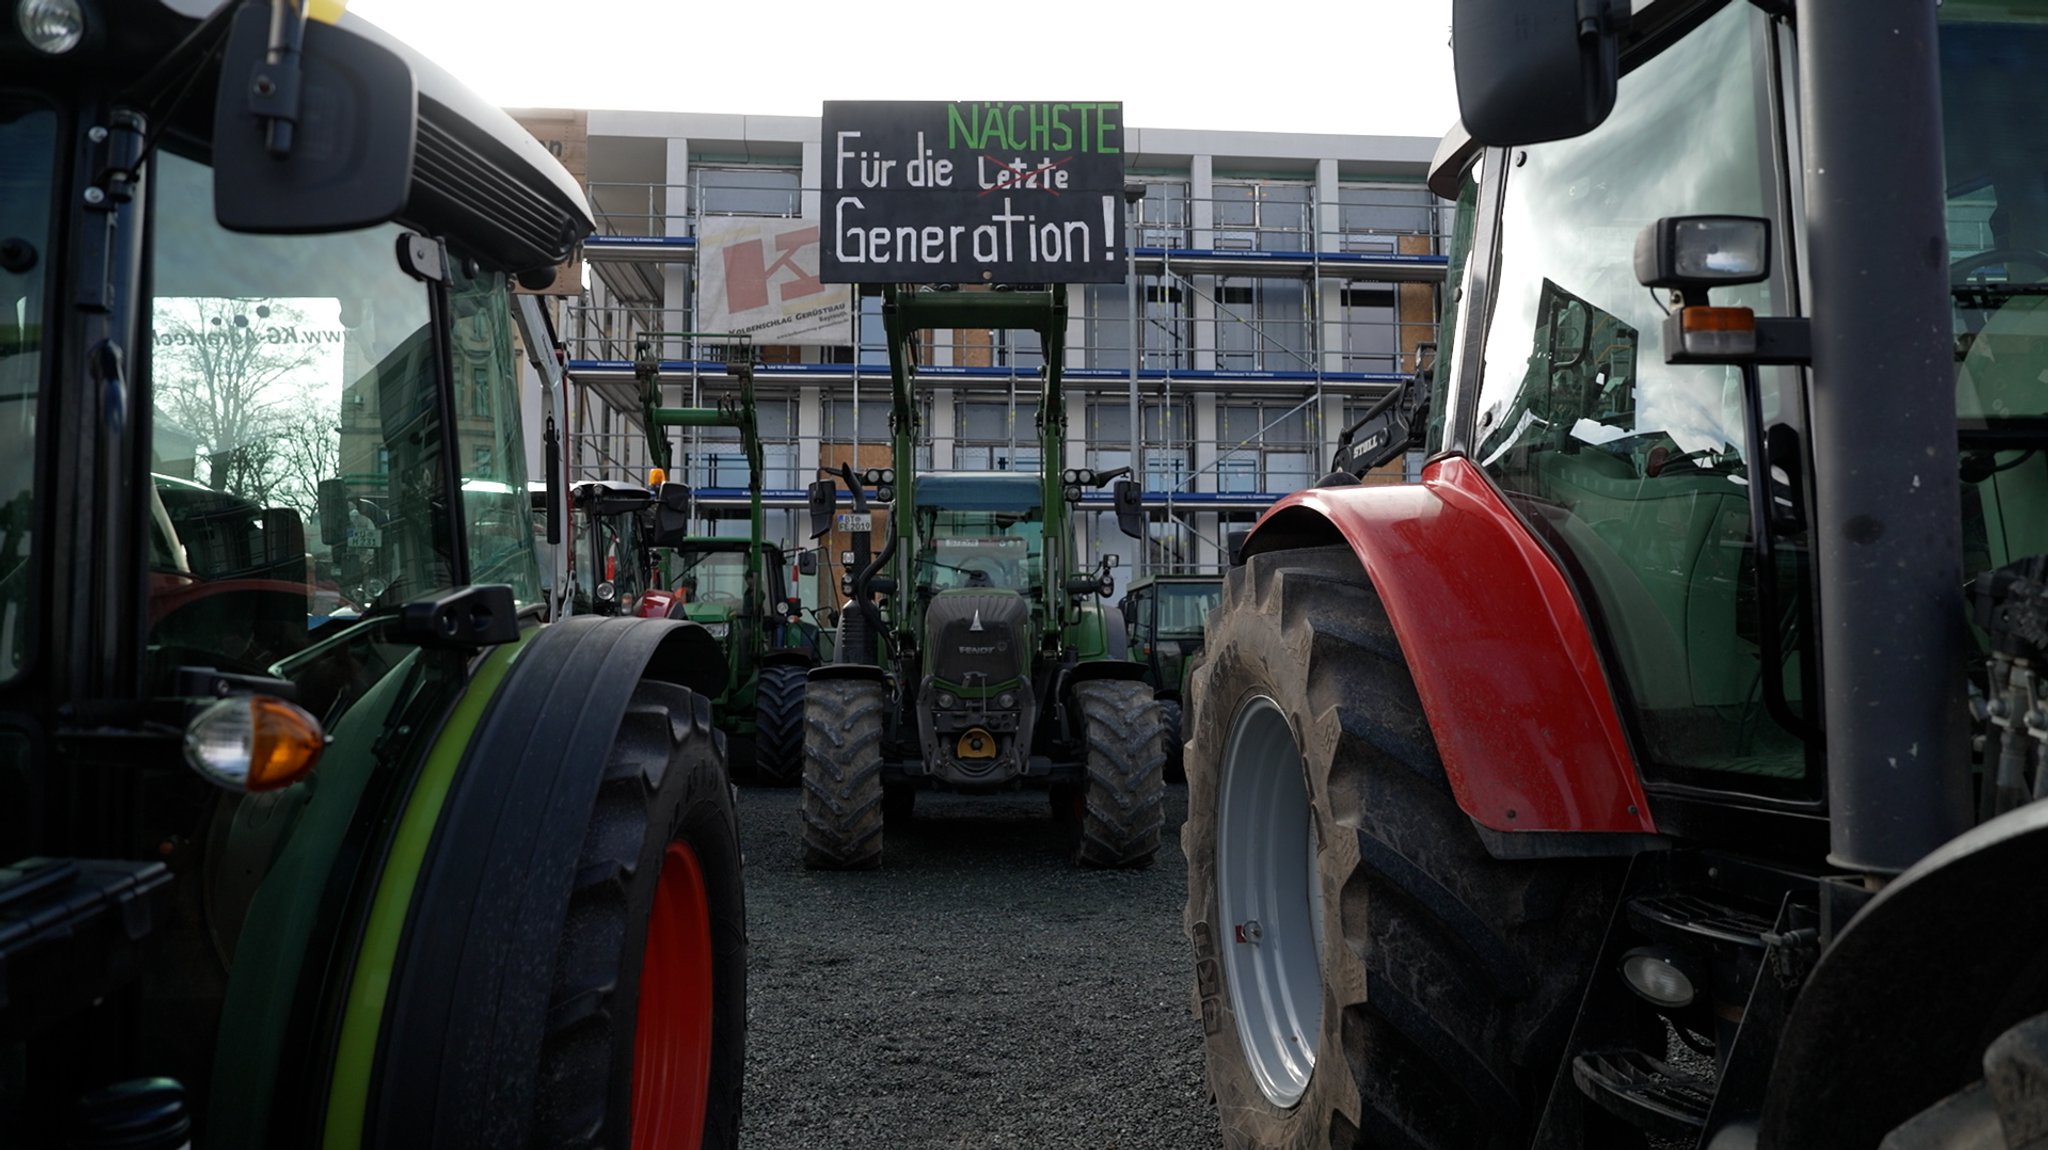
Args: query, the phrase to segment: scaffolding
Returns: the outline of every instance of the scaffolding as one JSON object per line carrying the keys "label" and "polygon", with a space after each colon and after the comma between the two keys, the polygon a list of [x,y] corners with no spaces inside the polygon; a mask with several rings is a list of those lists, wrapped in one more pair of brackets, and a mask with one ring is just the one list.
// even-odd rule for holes
{"label": "scaffolding", "polygon": [[[1071,458],[1098,468],[1130,464],[1143,475],[1155,537],[1132,566],[1155,571],[1213,570],[1227,559],[1226,532],[1326,471],[1336,433],[1358,413],[1403,383],[1416,345],[1434,340],[1451,207],[1417,185],[1341,190],[1337,203],[1322,202],[1308,184],[1218,182],[1215,196],[1194,197],[1172,181],[1133,184],[1126,223],[1131,239],[1124,283],[1081,289],[1066,341]],[[664,402],[697,407],[726,374],[720,357],[658,333],[696,330],[701,224],[717,214],[796,219],[817,194],[779,170],[757,188],[735,181],[728,169],[714,185],[591,184],[600,230],[584,247],[595,281],[562,325],[579,402],[572,405],[571,465],[579,479],[644,476],[633,349],[651,340]],[[877,296],[856,296],[843,344],[759,363],[754,384],[764,400],[789,399],[779,425],[764,421],[766,507],[794,514],[825,451],[849,448],[853,459],[889,440],[862,410],[887,407],[888,370]],[[1026,449],[1036,440],[1020,407],[1034,403],[1042,349],[982,331],[929,332],[920,376],[930,385],[917,466],[1034,466]],[[737,446],[686,428],[679,465],[711,514],[738,510],[751,494],[718,481]],[[995,403],[1003,408],[1006,437],[974,436],[975,415]],[[1119,439],[1094,434],[1098,416],[1113,405],[1127,408]],[[1115,545],[1088,525],[1084,552]]]}

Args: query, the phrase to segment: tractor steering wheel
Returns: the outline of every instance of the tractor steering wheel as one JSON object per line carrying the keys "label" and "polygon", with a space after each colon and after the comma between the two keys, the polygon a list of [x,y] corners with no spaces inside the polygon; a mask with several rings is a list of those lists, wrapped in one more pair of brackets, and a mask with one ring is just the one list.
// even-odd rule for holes
{"label": "tractor steering wheel", "polygon": [[2044,273],[2048,273],[2048,252],[2031,248],[1994,248],[1956,261],[1950,265],[1951,283],[1964,284],[1971,282],[1978,271],[1994,265],[2017,263],[2036,268]]}
{"label": "tractor steering wheel", "polygon": [[[1995,248],[1959,260],[1950,265],[1951,282],[1957,296],[1964,296],[1969,286],[1976,282],[1977,273],[1990,266],[2019,264],[2033,267],[2048,276],[2048,252],[2030,248]],[[1963,306],[1960,297],[1957,308],[1965,333],[1957,339],[1957,357],[1959,361],[1967,352],[1969,344],[1984,329],[1997,305],[1981,306]],[[1986,302],[1979,297],[1979,304]]]}

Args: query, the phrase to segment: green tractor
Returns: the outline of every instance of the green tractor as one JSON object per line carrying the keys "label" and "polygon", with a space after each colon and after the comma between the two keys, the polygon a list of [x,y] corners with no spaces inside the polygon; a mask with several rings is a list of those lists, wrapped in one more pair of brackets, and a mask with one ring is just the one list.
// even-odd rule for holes
{"label": "green tractor", "polygon": [[664,620],[582,617],[547,626],[528,490],[510,286],[544,282],[594,224],[581,189],[516,122],[360,19],[316,20],[292,0],[220,6],[77,0],[24,6],[0,38],[0,633],[0,1142],[10,1146],[234,1147],[736,1145],[745,1025],[746,938],[733,799],[708,702],[725,686],[715,643],[702,629]]}
{"label": "green tractor", "polygon": [[1126,622],[1130,655],[1146,667],[1146,682],[1153,687],[1164,714],[1168,742],[1166,771],[1169,777],[1183,777],[1183,702],[1187,697],[1190,678],[1202,652],[1207,614],[1221,601],[1222,576],[1159,574],[1134,579],[1119,606]]}
{"label": "green tractor", "polygon": [[659,551],[655,587],[642,601],[642,614],[687,620],[702,625],[721,643],[726,659],[727,688],[713,706],[717,722],[739,745],[738,757],[759,781],[778,786],[796,785],[801,776],[806,673],[822,661],[824,652],[819,627],[805,619],[789,585],[789,566],[780,547],[765,540],[763,449],[757,427],[750,352],[745,336],[725,355],[738,391],[711,407],[662,407],[660,363],[652,340],[669,335],[694,340],[724,338],[710,333],[651,333],[637,344],[635,362],[652,460],[665,474],[671,463],[670,428],[729,427],[737,430],[747,464],[751,527],[746,537],[691,535],[693,508],[687,485],[659,482],[654,493],[649,543]]}
{"label": "green tractor", "polygon": [[[990,792],[1032,787],[1050,791],[1054,813],[1077,823],[1076,861],[1102,867],[1145,867],[1157,850],[1163,821],[1164,723],[1142,666],[1124,658],[1124,628],[1115,609],[1098,601],[1112,588],[1113,555],[1096,571],[1077,571],[1069,512],[1087,488],[1119,477],[1063,467],[1064,429],[1060,350],[1066,326],[1065,289],[980,292],[917,291],[890,287],[882,305],[892,365],[894,458],[908,463],[918,434],[914,387],[915,332],[936,328],[1034,330],[1046,351],[1040,423],[1041,472],[855,473],[849,465],[810,488],[813,537],[829,530],[841,482],[851,494],[855,560],[837,636],[837,662],[810,671],[806,710],[801,846],[804,865],[821,869],[870,868],[881,862],[884,824],[909,818],[919,790]],[[1136,484],[1127,480],[1117,484],[1119,524],[1134,536],[1144,532]],[[886,543],[870,556],[871,488],[892,509]]]}

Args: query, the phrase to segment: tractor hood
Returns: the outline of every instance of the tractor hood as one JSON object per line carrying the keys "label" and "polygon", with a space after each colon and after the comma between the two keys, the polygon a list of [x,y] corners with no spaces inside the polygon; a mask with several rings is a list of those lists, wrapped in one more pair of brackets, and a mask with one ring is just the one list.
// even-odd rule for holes
{"label": "tractor hood", "polygon": [[1030,603],[1022,593],[1013,590],[966,588],[941,591],[933,597],[925,615],[925,674],[933,678],[974,692],[1028,676],[1030,645]]}

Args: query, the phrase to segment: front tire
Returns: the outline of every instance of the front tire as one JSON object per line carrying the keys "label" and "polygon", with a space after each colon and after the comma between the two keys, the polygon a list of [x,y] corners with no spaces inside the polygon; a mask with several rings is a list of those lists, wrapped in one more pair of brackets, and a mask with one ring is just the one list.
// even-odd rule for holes
{"label": "front tire", "polygon": [[888,699],[885,685],[871,680],[834,680],[809,683],[806,691],[803,790],[800,801],[802,825],[801,859],[805,868],[833,870],[873,869],[881,864],[884,826],[884,791],[881,777],[883,736]]}
{"label": "front tire", "polygon": [[[508,686],[494,702],[488,748],[473,746],[438,826],[411,905],[378,1042],[375,1103],[364,1117],[368,1140],[387,1145],[624,1148],[655,1143],[727,1150],[737,1147],[745,1044],[746,942],[740,852],[731,790],[707,698],[674,684],[643,679],[631,687],[612,731],[566,719],[527,704],[552,695],[562,680],[551,675]],[[585,643],[570,650],[562,675],[577,683],[636,621],[608,620],[581,629]]]}
{"label": "front tire", "polygon": [[1229,574],[1190,701],[1187,927],[1196,958],[1195,1005],[1226,1146],[1478,1148],[1525,1145],[1540,1117],[1621,871],[1610,861],[1501,862],[1487,855],[1449,789],[1430,729],[1385,610],[1348,547],[1261,554]]}
{"label": "front tire", "polygon": [[1071,692],[1082,722],[1086,755],[1084,801],[1076,859],[1082,865],[1107,868],[1142,868],[1150,865],[1157,850],[1164,821],[1164,788],[1165,740],[1159,707],[1145,684],[1129,681],[1095,680],[1076,685]]}
{"label": "front tire", "polygon": [[755,743],[755,776],[763,783],[774,786],[791,786],[800,783],[803,771],[804,718],[807,669],[798,665],[778,664],[761,668],[757,685],[757,729]]}

